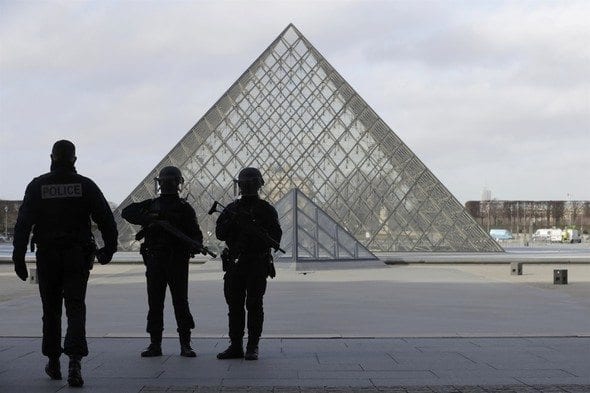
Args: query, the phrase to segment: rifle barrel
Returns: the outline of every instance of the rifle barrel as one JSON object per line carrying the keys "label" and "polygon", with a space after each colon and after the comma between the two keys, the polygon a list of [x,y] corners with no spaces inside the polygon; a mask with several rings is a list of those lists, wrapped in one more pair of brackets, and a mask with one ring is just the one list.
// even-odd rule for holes
{"label": "rifle barrel", "polygon": [[163,220],[154,220],[153,223],[159,226],[166,231],[172,235],[178,238],[188,244],[196,248],[200,251],[204,251],[205,252],[213,257],[216,257],[216,254],[212,252],[207,248],[193,239],[188,236],[168,222]]}

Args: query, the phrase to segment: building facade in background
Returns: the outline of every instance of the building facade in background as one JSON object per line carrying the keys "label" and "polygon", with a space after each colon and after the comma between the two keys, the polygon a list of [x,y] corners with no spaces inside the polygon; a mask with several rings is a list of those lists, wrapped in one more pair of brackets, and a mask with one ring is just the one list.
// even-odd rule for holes
{"label": "building facade in background", "polygon": [[581,233],[587,234],[590,229],[590,201],[547,201],[484,200],[480,201],[468,201],[465,206],[467,210],[485,230],[496,228],[508,229],[515,233],[532,233],[538,229],[545,228],[564,228],[569,227],[580,230]]}

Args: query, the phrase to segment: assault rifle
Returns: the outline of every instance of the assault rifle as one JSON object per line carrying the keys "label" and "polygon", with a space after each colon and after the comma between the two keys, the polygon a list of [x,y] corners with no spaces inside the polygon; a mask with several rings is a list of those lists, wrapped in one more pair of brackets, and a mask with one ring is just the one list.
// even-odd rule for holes
{"label": "assault rifle", "polygon": [[[217,255],[207,248],[200,243],[191,238],[165,220],[151,220],[148,225],[155,225],[161,228],[166,232],[180,240],[186,244],[191,247],[191,252],[201,253],[205,255],[211,255],[214,259]],[[135,236],[136,240],[142,240],[145,236],[145,230],[143,227]]]}
{"label": "assault rifle", "polygon": [[[252,222],[247,224],[247,229],[253,233],[254,235],[263,240],[273,248],[278,251],[282,252],[283,254],[287,253],[280,247],[280,244],[268,234],[265,230],[255,223]],[[214,201],[213,205],[208,212],[208,215],[212,215],[214,213],[220,213],[223,211],[217,210],[218,206],[225,210],[225,206],[218,202],[219,201]],[[247,218],[252,218],[247,214],[243,212],[236,211],[238,212],[232,212],[235,216]]]}

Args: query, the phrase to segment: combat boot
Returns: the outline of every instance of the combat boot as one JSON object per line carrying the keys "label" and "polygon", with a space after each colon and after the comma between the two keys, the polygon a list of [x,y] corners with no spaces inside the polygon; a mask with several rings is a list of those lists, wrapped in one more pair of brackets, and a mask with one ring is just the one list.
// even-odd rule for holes
{"label": "combat boot", "polygon": [[232,340],[229,347],[223,352],[217,354],[217,359],[236,359],[244,357],[243,344],[242,340]]}
{"label": "combat boot", "polygon": [[62,375],[61,373],[59,357],[50,357],[45,367],[45,373],[53,380],[60,380],[62,379]]}
{"label": "combat boot", "polygon": [[180,347],[181,349],[180,355],[184,357],[196,357],[196,353],[195,352],[191,347],[191,335],[190,331],[179,332]]}
{"label": "combat boot", "polygon": [[68,383],[70,387],[82,387],[84,383],[81,373],[81,362],[79,357],[70,357],[69,366]]}
{"label": "combat boot", "polygon": [[257,339],[252,338],[252,339],[249,338],[247,343],[245,356],[244,357],[245,360],[258,360],[258,344],[259,340],[256,338]]}
{"label": "combat boot", "polygon": [[155,357],[162,356],[161,341],[162,343],[162,333],[161,332],[157,333],[150,333],[150,338],[151,342],[147,349],[141,353],[141,357]]}

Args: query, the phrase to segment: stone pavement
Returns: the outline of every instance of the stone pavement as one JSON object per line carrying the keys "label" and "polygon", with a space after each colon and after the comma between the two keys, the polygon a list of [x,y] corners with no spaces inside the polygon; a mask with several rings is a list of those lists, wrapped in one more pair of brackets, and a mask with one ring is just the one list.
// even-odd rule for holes
{"label": "stone pavement", "polygon": [[[214,355],[226,346],[226,308],[222,295],[222,274],[217,264],[208,262],[190,267],[189,300],[197,322],[193,343],[200,355],[193,360],[179,357],[172,308],[168,298],[166,306],[164,357],[156,359],[140,359],[139,352],[148,344],[145,329],[146,306],[144,269],[142,265],[118,265],[96,266],[92,273],[88,289],[88,328],[90,356],[84,359],[85,392],[185,391],[194,392],[228,391],[302,392],[590,392],[590,265],[569,265],[570,285],[558,286],[552,284],[552,269],[560,265],[525,265],[523,276],[510,276],[508,265],[433,265],[385,266],[373,269],[301,272],[279,269],[277,279],[270,280],[265,303],[266,319],[259,362],[219,361]],[[43,372],[45,360],[40,354],[41,308],[36,285],[20,282],[9,265],[0,265],[0,392],[45,392],[68,391],[65,381],[50,381]],[[67,371],[64,358],[61,371]]]}
{"label": "stone pavement", "polygon": [[[86,392],[160,392],[164,391],[201,392],[221,391],[308,392],[508,392],[590,392],[590,338],[568,337],[530,338],[389,338],[367,339],[263,339],[261,343],[261,358],[257,361],[231,360],[220,361],[214,357],[227,343],[225,339],[193,339],[198,358],[180,358],[177,339],[164,339],[162,357],[145,359],[138,356],[148,340],[136,338],[94,338],[89,341],[90,355],[82,361]],[[0,392],[53,392],[69,390],[65,381],[50,381],[43,372],[45,359],[40,353],[41,338],[0,338]],[[64,357],[61,371],[66,372],[67,365]]]}

